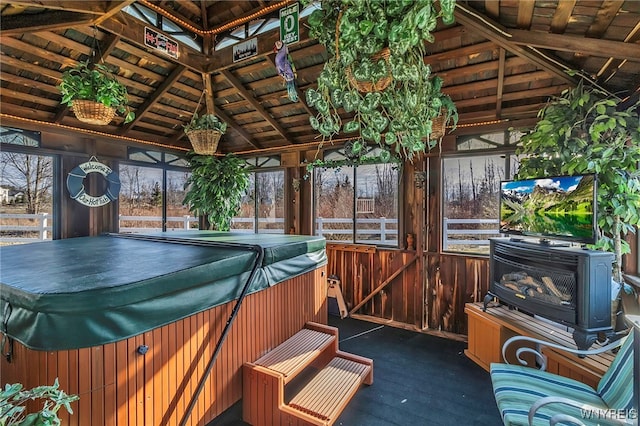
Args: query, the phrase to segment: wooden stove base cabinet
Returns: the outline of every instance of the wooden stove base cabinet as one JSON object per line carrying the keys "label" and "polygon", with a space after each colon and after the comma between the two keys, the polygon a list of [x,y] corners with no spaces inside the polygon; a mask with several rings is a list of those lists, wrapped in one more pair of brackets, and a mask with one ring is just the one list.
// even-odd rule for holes
{"label": "wooden stove base cabinet", "polygon": [[495,297],[512,307],[518,308],[525,312],[557,322],[572,328],[574,341],[579,349],[587,350],[601,335],[613,335],[612,301],[615,297],[612,293],[611,275],[613,258],[613,253],[583,249],[579,247],[557,246],[505,238],[491,238],[490,243],[490,278],[489,293],[485,299],[485,310],[489,300]]}
{"label": "wooden stove base cabinet", "polygon": [[[0,292],[8,336],[13,339],[11,361],[0,359],[1,384],[21,382],[26,388],[53,383],[56,377],[65,392],[79,395],[80,399],[72,404],[73,416],[61,409],[59,413],[64,425],[119,426],[180,425],[205,425],[242,398],[242,364],[258,358],[296,333],[309,321],[327,324],[326,256],[323,241],[311,237],[283,236],[256,237],[254,242],[238,235],[241,244],[262,247],[263,259],[230,327],[202,389],[197,390],[225,326],[234,313],[240,290],[250,273],[252,257],[242,247],[218,248],[216,242],[234,240],[232,235],[199,231],[187,236],[170,233],[174,238],[154,237],[149,240],[114,236],[91,237],[28,245],[31,256],[42,256],[46,268],[66,257],[66,261],[50,274],[48,296],[42,282],[26,284],[36,271],[19,273],[26,265],[20,258],[26,248],[2,253],[2,280]],[[78,340],[105,339],[112,341],[84,346]],[[101,264],[86,265],[91,257],[99,259],[101,255],[107,256]],[[189,304],[195,306],[195,313],[183,315]],[[27,288],[38,294],[24,301]],[[39,304],[40,312],[29,312],[29,306]],[[25,315],[33,326],[20,324]],[[60,318],[66,307],[70,312],[66,318]],[[143,326],[145,331],[134,332],[136,326]],[[72,294],[62,292],[62,288],[74,290]],[[66,276],[67,282],[56,281]]]}

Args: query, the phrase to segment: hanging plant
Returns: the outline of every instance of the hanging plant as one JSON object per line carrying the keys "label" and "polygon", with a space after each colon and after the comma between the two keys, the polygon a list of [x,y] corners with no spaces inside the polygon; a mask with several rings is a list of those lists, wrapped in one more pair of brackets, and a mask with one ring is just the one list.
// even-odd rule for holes
{"label": "hanging plant", "polygon": [[62,103],[71,107],[79,120],[90,124],[105,125],[111,122],[116,113],[124,115],[126,123],[132,121],[136,115],[128,108],[128,93],[126,87],[114,76],[106,65],[99,63],[91,63],[87,61],[80,63],[76,66],[63,72],[61,82],[58,87],[62,95]]}
{"label": "hanging plant", "polygon": [[227,123],[220,120],[213,114],[206,114],[199,116],[195,112],[190,122],[184,126],[184,131],[191,143],[196,154],[203,155],[212,155],[216,152],[220,138],[226,131],[227,127]]}
{"label": "hanging plant", "polygon": [[248,170],[244,161],[240,158],[230,154],[224,157],[198,155],[191,153],[187,156],[191,166],[191,174],[186,183],[188,190],[183,202],[196,216],[205,216],[209,224],[209,229],[229,232],[232,219],[239,209],[241,200],[249,183]]}
{"label": "hanging plant", "polygon": [[397,166],[401,166],[401,160],[399,156],[391,152],[385,147],[372,147],[368,145],[360,140],[354,140],[346,142],[342,150],[344,158],[335,160],[325,159],[316,159],[306,165],[306,172],[303,178],[308,179],[315,168],[327,169],[331,168],[336,169],[343,167],[351,167],[360,165],[371,164],[392,163]]}
{"label": "hanging plant", "polygon": [[[453,100],[441,92],[442,79],[432,75],[430,67],[424,63],[424,42],[433,42],[432,32],[440,19],[447,24],[453,23],[454,0],[440,0],[439,10],[435,6],[435,0],[399,1],[323,0],[320,7],[309,16],[310,34],[328,49],[329,58],[318,78],[318,87],[305,92],[306,103],[318,111],[317,115],[310,118],[310,125],[329,141],[336,134],[356,135],[363,140],[389,147],[399,155],[410,160],[416,155],[429,151],[443,135],[442,129],[433,128],[433,121],[438,117],[442,126],[457,124],[458,116]],[[348,120],[342,121],[341,111],[354,115]]]}
{"label": "hanging plant", "polygon": [[586,87],[582,81],[574,88],[565,90],[561,95],[553,98],[539,113],[540,119],[533,130],[522,137],[518,154],[523,154],[518,171],[518,178],[597,173],[598,186],[597,215],[600,234],[596,247],[615,253],[613,278],[622,283],[622,255],[630,253],[630,247],[624,236],[635,232],[640,223],[640,123],[640,100],[622,109],[618,98],[595,88]]}

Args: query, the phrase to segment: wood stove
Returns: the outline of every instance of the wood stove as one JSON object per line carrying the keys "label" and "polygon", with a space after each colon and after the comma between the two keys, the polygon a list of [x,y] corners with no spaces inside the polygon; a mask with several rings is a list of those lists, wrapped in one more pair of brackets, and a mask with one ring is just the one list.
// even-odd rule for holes
{"label": "wood stove", "polygon": [[557,322],[572,328],[574,341],[579,349],[588,349],[597,339],[599,334],[609,335],[613,334],[611,308],[611,274],[613,254],[606,252],[589,250],[576,247],[562,246],[504,238],[495,238],[490,240],[490,284],[484,307],[486,311],[489,301],[495,297],[510,307]]}

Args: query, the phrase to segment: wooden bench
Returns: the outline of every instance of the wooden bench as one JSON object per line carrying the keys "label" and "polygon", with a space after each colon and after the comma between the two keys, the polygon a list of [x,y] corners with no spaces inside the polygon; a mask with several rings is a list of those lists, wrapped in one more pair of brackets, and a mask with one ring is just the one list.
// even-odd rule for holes
{"label": "wooden bench", "polygon": [[373,360],[340,351],[338,347],[338,328],[315,323],[307,323],[304,328],[286,341],[254,362],[243,364],[243,420],[255,426],[270,425],[332,425],[363,383],[369,385],[373,383]]}
{"label": "wooden bench", "polygon": [[[514,336],[518,335],[527,336],[552,342],[570,348],[577,348],[571,333],[548,322],[502,305],[498,306],[491,304],[484,313],[482,303],[467,303],[465,308],[468,318],[468,349],[464,351],[468,357],[488,371],[492,362],[503,362],[502,355],[502,347],[505,341]],[[591,386],[595,387],[613,360],[615,354],[608,352],[596,355],[591,355],[581,358],[575,355],[545,347],[542,351],[548,360],[547,371],[560,375],[573,378]],[[592,348],[599,347],[597,342]]]}

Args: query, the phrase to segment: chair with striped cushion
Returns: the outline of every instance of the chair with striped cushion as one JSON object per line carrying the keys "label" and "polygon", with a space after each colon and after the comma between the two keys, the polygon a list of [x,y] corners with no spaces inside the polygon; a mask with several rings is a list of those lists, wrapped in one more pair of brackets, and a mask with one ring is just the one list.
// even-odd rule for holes
{"label": "chair with striped cushion", "polygon": [[[524,340],[587,355],[621,346],[609,368],[598,384],[597,389],[575,380],[523,365],[492,363],[490,370],[495,398],[504,423],[509,426],[524,425],[536,426],[541,425],[637,425],[638,407],[634,407],[634,347],[633,342],[635,333],[632,332],[621,340],[596,350],[586,351],[571,350],[528,337],[518,336],[508,340],[503,347],[503,356],[506,351],[506,346],[516,340]],[[543,369],[545,364],[543,359],[539,358]],[[534,350],[522,348],[525,352]]]}

